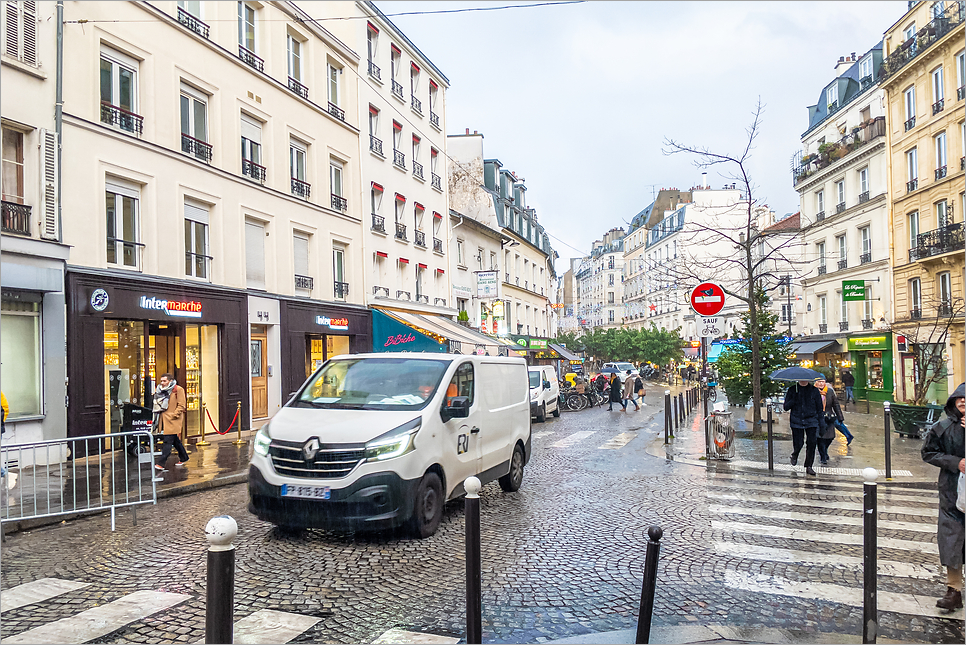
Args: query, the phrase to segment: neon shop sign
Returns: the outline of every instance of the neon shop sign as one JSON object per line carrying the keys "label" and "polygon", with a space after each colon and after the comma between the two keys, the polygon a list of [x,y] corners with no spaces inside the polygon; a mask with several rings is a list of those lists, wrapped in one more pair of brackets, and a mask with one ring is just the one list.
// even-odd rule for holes
{"label": "neon shop sign", "polygon": [[416,340],[416,336],[411,333],[406,334],[400,334],[393,336],[389,336],[385,342],[384,347],[386,347],[414,342]]}
{"label": "neon shop sign", "polygon": [[333,330],[340,330],[347,331],[348,329],[349,322],[347,318],[330,318],[326,316],[316,316],[316,324],[326,327]]}
{"label": "neon shop sign", "polygon": [[202,318],[202,303],[195,301],[178,301],[161,299],[153,297],[141,296],[139,303],[141,308],[156,311],[161,311],[171,316],[195,318]]}

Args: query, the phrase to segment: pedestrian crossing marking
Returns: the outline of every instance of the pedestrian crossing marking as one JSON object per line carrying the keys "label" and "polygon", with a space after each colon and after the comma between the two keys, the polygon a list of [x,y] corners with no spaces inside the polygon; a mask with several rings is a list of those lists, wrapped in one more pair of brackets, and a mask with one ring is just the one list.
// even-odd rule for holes
{"label": "pedestrian crossing marking", "polygon": [[398,628],[394,628],[387,631],[374,641],[373,645],[413,644],[416,645],[453,645],[459,642],[461,639],[457,637],[450,637],[433,634],[408,631]]}
{"label": "pedestrian crossing marking", "polygon": [[43,578],[28,583],[22,584],[0,592],[0,607],[4,611],[8,611],[32,604],[40,602],[89,586],[89,583],[80,582],[50,578]]}
{"label": "pedestrian crossing marking", "polygon": [[[828,490],[830,494],[837,494],[830,491],[837,490],[844,491],[848,489],[855,490],[854,495],[861,496],[864,489],[864,483],[857,481],[853,482],[837,480],[832,481],[828,480],[797,477],[792,478],[772,475],[757,476],[744,473],[739,474],[718,472],[711,470],[707,470],[708,482],[716,486],[736,486],[740,484],[743,489],[746,485],[768,484],[774,488],[790,488],[794,490],[804,490],[822,492]],[[883,481],[877,485],[879,496],[888,495],[906,495],[912,499],[936,502],[938,498],[936,488],[928,489],[914,488],[903,486],[891,486]]]}
{"label": "pedestrian crossing marking", "polygon": [[[817,465],[812,467],[819,474],[862,477],[863,473],[863,469],[855,468],[841,468]],[[767,469],[768,465],[767,461],[758,461],[731,459],[726,462],[729,466],[739,468],[746,468]],[[789,472],[804,472],[804,466],[793,466],[788,463],[773,463],[774,470]],[[910,471],[893,469],[891,473],[893,477],[911,477],[914,475]],[[886,474],[884,470],[877,470],[878,475],[883,478]]]}
{"label": "pedestrian crossing marking", "polygon": [[[863,497],[863,490],[854,491],[831,489],[814,489],[789,486],[746,484],[736,483],[717,484],[719,489],[735,489],[739,491],[761,491],[775,494],[780,493],[861,498]],[[885,491],[878,491],[877,497],[878,501],[895,502],[925,503],[933,507],[938,507],[938,494],[934,491],[931,496],[919,496],[896,494],[890,494]]]}
{"label": "pedestrian crossing marking", "polygon": [[83,611],[78,614],[43,625],[0,640],[0,644],[53,643],[76,644],[83,643],[105,635],[141,619],[179,604],[189,599],[189,595],[164,592],[146,591],[137,591],[112,602]]}
{"label": "pedestrian crossing marking", "polygon": [[[711,525],[713,530],[724,532],[749,533],[761,537],[804,540],[826,544],[845,544],[863,546],[865,537],[861,534],[837,533],[795,529],[776,526],[738,522],[712,520]],[[880,549],[890,548],[898,550],[913,551],[935,556],[939,548],[933,543],[879,537],[876,543]]]}
{"label": "pedestrian crossing marking", "polygon": [[[817,552],[775,548],[746,544],[714,541],[715,552],[721,555],[739,557],[745,559],[769,562],[780,562],[800,565],[823,566],[862,572],[864,564],[863,557],[845,555],[838,553]],[[911,578],[940,581],[942,577],[938,568],[877,559],[877,575],[901,578]]]}
{"label": "pedestrian crossing marking", "polygon": [[567,448],[572,446],[575,444],[580,442],[596,433],[596,431],[579,431],[561,439],[550,446],[554,448]]}
{"label": "pedestrian crossing marking", "polygon": [[[728,569],[725,575],[725,582],[728,587],[742,590],[775,595],[783,595],[838,603],[856,607],[864,607],[864,595],[862,589],[826,583],[792,581],[781,577],[749,574]],[[936,598],[911,594],[904,594],[877,590],[877,610],[919,616],[936,617],[963,620],[963,609],[947,614],[935,606]]]}
{"label": "pedestrian crossing marking", "polygon": [[234,638],[233,642],[237,644],[287,643],[316,625],[322,618],[301,614],[266,609],[262,609],[236,622],[233,629]]}
{"label": "pedestrian crossing marking", "polygon": [[620,449],[626,445],[635,438],[639,434],[636,432],[623,432],[613,437],[604,444],[598,447],[598,449]]}
{"label": "pedestrian crossing marking", "polygon": [[[820,505],[825,508],[839,509],[853,511],[863,511],[863,504],[859,502],[848,503],[798,499],[775,496],[759,495],[751,493],[742,495],[721,494],[716,491],[707,491],[704,495],[715,500],[729,500],[758,502],[810,508],[814,508]],[[938,509],[896,506],[877,504],[878,513],[889,513],[938,518]]]}
{"label": "pedestrian crossing marking", "polygon": [[551,435],[555,434],[555,431],[540,431],[542,432],[533,433],[532,436],[533,439],[538,439]]}
{"label": "pedestrian crossing marking", "polygon": [[[847,516],[831,516],[814,514],[751,508],[711,505],[708,511],[724,515],[755,516],[776,519],[834,524],[838,525],[863,526],[864,519],[861,515],[857,517]],[[937,523],[924,523],[906,522],[878,519],[877,526],[881,529],[910,531],[928,533],[937,533]]]}

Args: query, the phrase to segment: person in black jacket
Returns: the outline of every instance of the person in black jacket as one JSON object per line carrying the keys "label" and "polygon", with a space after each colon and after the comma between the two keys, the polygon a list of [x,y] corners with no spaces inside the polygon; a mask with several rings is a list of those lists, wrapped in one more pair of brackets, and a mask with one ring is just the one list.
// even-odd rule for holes
{"label": "person in black jacket", "polygon": [[850,401],[854,403],[855,402],[853,390],[855,383],[855,377],[850,371],[844,371],[841,376],[842,383],[845,389],[846,400],[846,404]]}
{"label": "person in black jacket", "polygon": [[799,381],[790,387],[786,393],[783,406],[785,410],[790,411],[789,420],[793,438],[793,451],[790,461],[793,466],[797,465],[798,457],[804,444],[806,448],[805,465],[807,475],[816,475],[813,466],[817,442],[817,436],[824,427],[824,411],[820,392],[814,387],[810,381]]}
{"label": "person in black jacket", "polygon": [[820,430],[817,439],[817,447],[822,465],[827,465],[829,461],[829,454],[828,450],[835,437],[836,427],[836,422],[844,422],[844,417],[835,392],[824,378],[819,378],[813,383],[823,399],[824,429]]}
{"label": "person in black jacket", "polygon": [[945,408],[946,417],[929,428],[921,449],[921,456],[924,461],[940,468],[938,483],[939,505],[937,540],[941,563],[947,570],[947,594],[937,602],[936,606],[947,611],[953,611],[963,607],[964,524],[966,517],[956,506],[958,480],[966,470],[966,460],[964,456],[964,428],[966,424],[966,383],[960,385],[948,399]]}
{"label": "person in black jacket", "polygon": [[622,408],[626,410],[626,405],[623,401],[622,394],[623,390],[621,381],[617,373],[613,374],[610,382],[609,403],[608,411],[613,411],[613,405],[615,402],[622,405]]}

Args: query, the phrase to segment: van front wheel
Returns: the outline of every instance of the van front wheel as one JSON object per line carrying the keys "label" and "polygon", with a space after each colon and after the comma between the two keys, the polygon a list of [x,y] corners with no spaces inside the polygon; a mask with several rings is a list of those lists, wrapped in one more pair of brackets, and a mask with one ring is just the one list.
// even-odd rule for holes
{"label": "van front wheel", "polygon": [[441,521],[443,508],[443,497],[441,480],[435,472],[425,474],[417,488],[413,514],[411,521],[411,527],[418,538],[425,538],[431,536],[436,532]]}
{"label": "van front wheel", "polygon": [[543,403],[540,410],[536,416],[538,422],[542,423],[546,421],[546,403]]}
{"label": "van front wheel", "polygon": [[524,466],[524,451],[518,444],[514,449],[510,462],[510,469],[508,473],[499,479],[499,483],[503,491],[508,492],[515,492],[521,487],[523,478]]}

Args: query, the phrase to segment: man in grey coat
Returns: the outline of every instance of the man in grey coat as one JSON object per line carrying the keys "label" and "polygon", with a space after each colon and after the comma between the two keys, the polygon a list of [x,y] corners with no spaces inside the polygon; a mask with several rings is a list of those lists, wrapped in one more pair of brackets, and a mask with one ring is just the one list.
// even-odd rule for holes
{"label": "man in grey coat", "polygon": [[966,466],[964,455],[964,430],[966,419],[966,383],[959,386],[949,398],[944,409],[946,417],[932,426],[928,431],[923,443],[921,454],[924,461],[940,468],[938,487],[940,507],[939,512],[937,538],[941,564],[947,568],[947,594],[935,604],[938,608],[950,612],[963,607],[964,523],[964,513],[956,508],[958,481]]}

